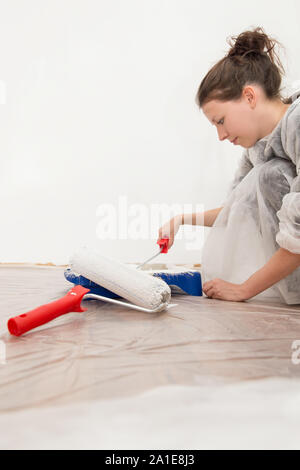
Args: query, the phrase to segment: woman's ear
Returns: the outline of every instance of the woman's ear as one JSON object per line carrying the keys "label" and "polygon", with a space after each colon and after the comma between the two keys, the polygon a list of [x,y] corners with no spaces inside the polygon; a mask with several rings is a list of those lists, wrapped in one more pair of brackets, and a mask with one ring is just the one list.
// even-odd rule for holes
{"label": "woman's ear", "polygon": [[245,86],[243,90],[242,95],[244,99],[251,108],[254,109],[256,105],[257,97],[257,93],[254,87],[249,85],[247,86]]}

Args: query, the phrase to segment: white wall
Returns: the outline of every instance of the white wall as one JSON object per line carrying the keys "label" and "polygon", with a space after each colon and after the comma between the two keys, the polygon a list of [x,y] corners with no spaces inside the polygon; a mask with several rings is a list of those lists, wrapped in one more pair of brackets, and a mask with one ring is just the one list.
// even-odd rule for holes
{"label": "white wall", "polygon": [[[0,140],[1,262],[48,262],[66,264],[75,247],[85,243],[94,244],[106,254],[126,262],[141,262],[157,251],[157,223],[148,217],[153,237],[145,228],[147,238],[134,240],[127,233],[127,239],[99,239],[99,224],[106,203],[114,207],[117,223],[136,221],[131,210],[144,210],[145,218],[154,204],[181,204],[204,205],[205,209],[218,207],[224,198],[243,149],[226,142],[218,142],[216,131],[195,104],[195,93],[205,73],[228,49],[226,38],[252,26],[261,26],[285,45],[287,54],[281,56],[287,69],[287,87],[300,78],[300,43],[298,39],[300,11],[299,2],[288,0],[278,8],[272,0],[252,0],[250,4],[233,0],[206,3],[196,0],[13,0],[8,2],[1,0],[0,5],[0,114],[1,136]],[[181,233],[197,238],[200,248],[189,249],[184,238],[178,239],[170,253],[157,258],[156,262],[201,262],[202,229],[181,228]]]}

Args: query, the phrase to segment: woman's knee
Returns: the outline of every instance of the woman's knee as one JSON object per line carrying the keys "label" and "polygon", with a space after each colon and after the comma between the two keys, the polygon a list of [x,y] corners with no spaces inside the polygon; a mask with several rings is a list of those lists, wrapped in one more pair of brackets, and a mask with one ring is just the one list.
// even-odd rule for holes
{"label": "woman's knee", "polygon": [[290,192],[290,182],[296,175],[296,169],[292,162],[282,159],[276,158],[278,159],[273,159],[261,165],[258,178],[258,188],[263,198],[269,202],[274,209],[278,210],[281,206],[284,195]]}

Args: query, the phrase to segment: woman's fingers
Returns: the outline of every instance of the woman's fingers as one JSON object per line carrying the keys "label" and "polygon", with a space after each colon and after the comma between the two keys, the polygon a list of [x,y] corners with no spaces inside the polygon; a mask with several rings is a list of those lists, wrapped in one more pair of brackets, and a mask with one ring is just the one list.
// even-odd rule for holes
{"label": "woman's fingers", "polygon": [[207,297],[212,298],[213,298],[214,292],[214,288],[212,287],[205,292],[205,293]]}
{"label": "woman's fingers", "polygon": [[175,236],[178,231],[180,226],[179,219],[177,218],[172,218],[165,224],[159,229],[159,236],[158,240],[162,239],[163,238],[169,238],[168,249],[171,248],[174,243]]}
{"label": "woman's fingers", "polygon": [[203,287],[203,291],[207,297],[208,297],[212,298],[214,294],[214,285],[212,281],[207,281],[209,282],[204,283]]}

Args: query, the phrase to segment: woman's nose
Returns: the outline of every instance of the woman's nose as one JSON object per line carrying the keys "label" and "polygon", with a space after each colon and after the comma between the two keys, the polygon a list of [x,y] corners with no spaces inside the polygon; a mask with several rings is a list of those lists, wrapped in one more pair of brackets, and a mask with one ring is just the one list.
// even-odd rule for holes
{"label": "woman's nose", "polygon": [[228,136],[229,135],[224,129],[224,128],[222,129],[218,129],[218,136],[220,141],[221,141],[225,140]]}

